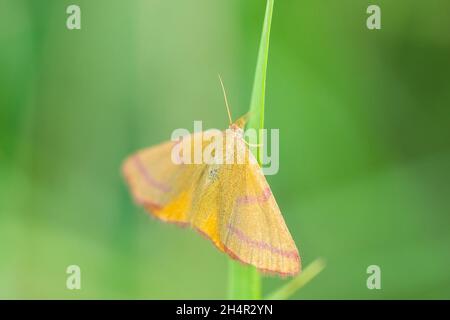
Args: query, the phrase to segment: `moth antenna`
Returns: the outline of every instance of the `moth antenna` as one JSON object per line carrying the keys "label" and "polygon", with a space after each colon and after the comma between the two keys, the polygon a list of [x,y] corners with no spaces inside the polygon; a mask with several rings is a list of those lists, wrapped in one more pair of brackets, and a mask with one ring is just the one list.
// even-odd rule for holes
{"label": "moth antenna", "polygon": [[219,79],[223,93],[226,107],[229,119],[230,125],[232,124],[232,119],[230,109],[228,103],[226,92],[222,79],[219,73],[218,75]]}

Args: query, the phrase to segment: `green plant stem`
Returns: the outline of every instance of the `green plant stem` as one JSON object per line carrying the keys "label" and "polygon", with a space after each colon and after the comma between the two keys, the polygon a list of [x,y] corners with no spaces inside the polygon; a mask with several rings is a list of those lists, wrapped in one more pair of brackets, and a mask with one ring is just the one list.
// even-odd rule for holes
{"label": "green plant stem", "polygon": [[260,166],[262,162],[262,153],[263,149],[262,142],[262,130],[264,126],[265,94],[267,66],[268,62],[270,35],[272,17],[274,0],[268,0],[267,3],[263,28],[261,36],[260,44],[256,67],[249,111],[249,119],[247,127],[257,130],[259,132],[258,139],[259,147],[251,149],[256,156]]}
{"label": "green plant stem", "polygon": [[255,267],[247,266],[243,265],[236,261],[230,260],[229,267],[229,299],[244,300],[248,299],[255,300],[262,298],[261,291],[261,278],[258,272]]}
{"label": "green plant stem", "polygon": [[276,291],[266,297],[267,300],[282,300],[287,299],[298,290],[303,287],[320,273],[325,267],[325,263],[323,259],[317,259],[305,268],[302,273],[301,273],[296,277],[285,285]]}
{"label": "green plant stem", "polygon": [[[260,129],[264,129],[264,109],[265,95],[266,75],[269,47],[270,31],[274,0],[268,0],[267,3],[263,28],[261,38],[257,61],[250,105],[248,128],[254,129],[260,132],[258,140],[262,144],[261,133]],[[229,299],[261,299],[261,277],[258,272],[254,267],[242,265],[234,261],[230,261],[229,270]],[[262,145],[257,148],[252,150],[261,166],[262,161]]]}

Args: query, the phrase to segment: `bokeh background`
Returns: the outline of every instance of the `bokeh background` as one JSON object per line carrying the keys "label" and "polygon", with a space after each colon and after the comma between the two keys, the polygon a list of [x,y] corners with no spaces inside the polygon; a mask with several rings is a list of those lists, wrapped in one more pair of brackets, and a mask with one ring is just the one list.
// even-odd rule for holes
{"label": "bokeh background", "polygon": [[[0,298],[175,298],[227,298],[228,258],[196,233],[154,220],[132,202],[119,170],[124,158],[137,149],[167,140],[175,127],[193,129],[193,120],[202,120],[207,128],[226,128],[227,118],[217,76],[220,72],[225,80],[234,117],[244,113],[248,108],[265,5],[263,0],[190,0],[130,0],[124,1],[0,0]],[[267,80],[266,127],[280,129],[280,172],[268,179],[306,266],[320,256],[327,260],[327,267],[319,276],[292,297],[296,299],[335,298],[339,299],[450,298],[450,126],[450,2],[443,0],[356,1],[352,0],[277,0],[274,9]],[[367,5],[379,4],[382,11],[382,30],[372,32],[366,28]],[[82,267],[82,290],[66,290],[66,268],[73,263]],[[382,269],[382,290],[366,289],[366,268],[375,263]],[[82,30],[66,30],[67,5],[76,4],[81,6]],[[280,278],[263,278],[264,293],[268,293],[286,282]]]}

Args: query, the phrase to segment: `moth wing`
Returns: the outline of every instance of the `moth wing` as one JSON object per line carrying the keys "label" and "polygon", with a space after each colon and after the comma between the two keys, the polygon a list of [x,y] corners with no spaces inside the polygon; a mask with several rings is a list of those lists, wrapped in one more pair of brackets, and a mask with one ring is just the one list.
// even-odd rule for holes
{"label": "moth wing", "polygon": [[[181,141],[176,142],[170,141],[153,147],[141,150],[132,155],[126,159],[123,165],[122,170],[135,201],[143,206],[156,217],[164,221],[182,224],[189,224],[192,201],[192,197],[196,188],[196,182],[203,173],[206,166],[202,164],[188,164],[180,163],[183,152],[178,154],[180,157],[174,161],[173,156],[173,150],[177,145],[181,147]],[[196,144],[203,143],[202,140],[196,139],[197,133],[183,138],[183,142],[190,142],[192,151]]]}
{"label": "moth wing", "polygon": [[221,229],[222,240],[226,252],[241,262],[252,265],[261,271],[269,273],[275,273],[283,276],[294,275],[300,271],[300,258],[295,243],[290,234],[274,197],[258,164],[245,166],[244,173],[238,175],[246,178],[242,178],[245,186],[235,199],[231,214],[226,216]]}
{"label": "moth wing", "polygon": [[[226,163],[209,165],[205,170],[205,174],[200,178],[193,197],[192,225],[198,230],[212,240],[218,248],[243,263],[252,265],[263,272],[279,274],[283,276],[297,274],[300,269],[300,258],[295,244],[289,232],[268,184],[259,166],[242,139],[227,131],[225,141],[235,140],[233,164]],[[228,153],[225,149],[224,154]]]}

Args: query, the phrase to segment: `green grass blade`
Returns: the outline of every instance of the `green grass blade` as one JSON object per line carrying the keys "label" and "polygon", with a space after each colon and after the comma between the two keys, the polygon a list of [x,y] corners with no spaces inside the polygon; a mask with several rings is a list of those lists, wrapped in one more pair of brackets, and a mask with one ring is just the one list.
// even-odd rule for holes
{"label": "green grass blade", "polygon": [[[270,30],[273,10],[274,0],[268,0],[267,3],[263,28],[258,55],[256,67],[253,87],[250,105],[250,117],[247,127],[258,130],[264,128],[264,109],[265,95],[266,75],[269,47]],[[234,261],[230,261],[229,272],[230,272],[229,281],[229,299],[261,299],[261,277],[255,268],[250,266],[244,266]],[[252,151],[256,156],[261,166],[261,160],[262,148],[261,146]],[[260,144],[262,139],[258,139]]]}
{"label": "green grass blade", "polygon": [[[265,89],[266,85],[266,74],[269,50],[269,45],[271,24],[274,0],[268,0],[266,9],[264,25],[261,37],[259,50],[252,93],[249,112],[250,112],[249,122],[248,123],[247,128],[251,128],[257,130],[264,128]],[[261,166],[262,159],[260,156],[262,153],[262,145],[256,151],[257,159]],[[262,140],[259,136],[258,143],[262,144]]]}
{"label": "green grass blade", "polygon": [[319,274],[325,267],[325,262],[321,259],[317,259],[305,268],[302,273],[301,273],[296,277],[290,281],[285,285],[273,293],[266,297],[267,300],[283,300],[287,299],[298,290],[303,287]]}
{"label": "green grass blade", "polygon": [[261,291],[261,282],[260,275],[254,267],[249,266],[245,266],[233,260],[230,260],[229,267],[229,298],[232,299],[242,300],[249,299],[256,300],[262,298]]}

